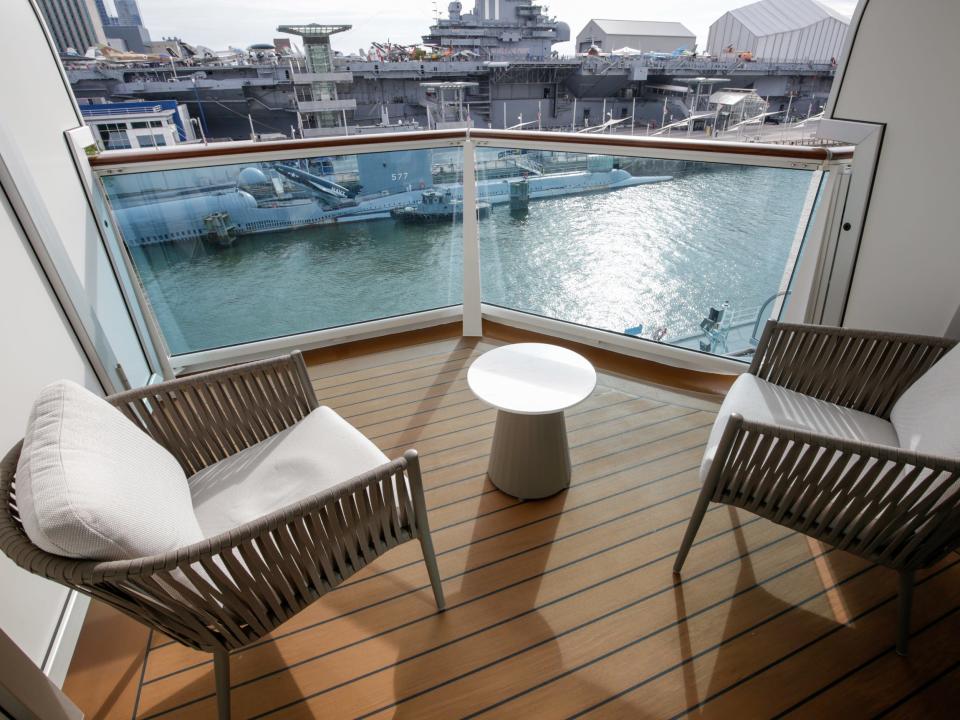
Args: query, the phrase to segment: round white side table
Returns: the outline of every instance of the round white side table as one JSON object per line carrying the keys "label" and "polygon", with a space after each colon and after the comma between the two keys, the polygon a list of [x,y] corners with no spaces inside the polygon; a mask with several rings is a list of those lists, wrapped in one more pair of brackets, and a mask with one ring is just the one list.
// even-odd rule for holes
{"label": "round white side table", "polygon": [[563,411],[581,402],[591,394],[596,384],[596,371],[587,360],[573,351],[553,345],[536,343],[521,343],[501,347],[487,352],[474,361],[468,371],[468,385],[476,396],[498,410],[488,470],[492,483],[501,490],[518,498],[533,499],[548,497],[567,488],[570,482],[571,466]]}

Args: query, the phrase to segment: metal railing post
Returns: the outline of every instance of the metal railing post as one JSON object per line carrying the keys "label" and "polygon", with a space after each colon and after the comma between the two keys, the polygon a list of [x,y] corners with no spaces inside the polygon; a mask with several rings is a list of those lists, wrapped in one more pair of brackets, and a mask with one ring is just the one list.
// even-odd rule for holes
{"label": "metal railing post", "polygon": [[482,335],[481,296],[481,279],[479,249],[479,226],[477,214],[477,196],[475,154],[475,144],[468,136],[464,142],[462,167],[463,181],[463,307],[463,337],[478,337]]}

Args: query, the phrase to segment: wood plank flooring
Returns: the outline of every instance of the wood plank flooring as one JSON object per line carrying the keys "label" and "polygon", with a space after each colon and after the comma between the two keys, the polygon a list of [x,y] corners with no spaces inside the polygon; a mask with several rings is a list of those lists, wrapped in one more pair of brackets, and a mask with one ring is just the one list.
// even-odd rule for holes
{"label": "wood plank flooring", "polygon": [[[960,558],[953,556],[921,577],[915,598],[913,643],[909,660],[893,654],[896,582],[894,573],[818,544],[767,521],[723,506],[710,508],[680,581],[670,572],[673,558],[699,490],[698,465],[717,408],[711,402],[603,374],[592,398],[567,413],[574,475],[570,490],[547,500],[522,503],[495,490],[484,475],[495,415],[469,392],[465,374],[472,359],[497,343],[450,339],[311,366],[310,375],[319,396],[393,457],[412,446],[421,453],[431,525],[449,609],[437,615],[418,546],[410,542],[389,553],[256,645],[232,656],[232,695],[235,718],[590,718],[921,717],[950,716],[960,698]],[[94,633],[109,633],[100,614],[86,627],[66,687],[90,717],[209,718],[215,715],[211,658],[157,635],[135,641],[138,653],[117,683],[127,701],[84,706],[85,680],[118,663],[97,665]],[[131,632],[117,617],[116,631]]]}

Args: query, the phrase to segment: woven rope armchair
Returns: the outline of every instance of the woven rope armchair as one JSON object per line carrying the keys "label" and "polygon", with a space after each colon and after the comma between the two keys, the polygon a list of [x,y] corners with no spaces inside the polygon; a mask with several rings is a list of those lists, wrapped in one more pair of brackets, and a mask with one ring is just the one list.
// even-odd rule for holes
{"label": "woven rope armchair", "polygon": [[[823,542],[900,572],[898,653],[906,654],[915,570],[930,567],[960,545],[960,458],[919,454],[889,445],[855,441],[746,418],[734,409],[727,418],[722,410],[717,422],[725,422],[715,453],[707,468],[702,489],[675,562],[674,572],[680,572],[710,501],[739,507]],[[773,322],[765,328],[748,373],[775,386],[887,421],[898,397],[957,343],[948,339]]]}
{"label": "woven rope armchair", "polygon": [[[24,532],[18,512],[15,474],[22,443],[18,443],[0,462],[0,549],[22,568],[96,598],[192,648],[213,653],[220,719],[230,718],[228,653],[258,640],[394,546],[417,538],[420,543],[438,608],[443,610],[444,599],[429,530],[418,457],[414,451],[343,483],[216,536],[166,554],[121,561],[78,560],[48,553],[35,546]],[[297,424],[319,405],[301,356],[297,352],[287,357],[256,362],[163,383],[109,397],[109,401],[177,458],[188,476]]]}

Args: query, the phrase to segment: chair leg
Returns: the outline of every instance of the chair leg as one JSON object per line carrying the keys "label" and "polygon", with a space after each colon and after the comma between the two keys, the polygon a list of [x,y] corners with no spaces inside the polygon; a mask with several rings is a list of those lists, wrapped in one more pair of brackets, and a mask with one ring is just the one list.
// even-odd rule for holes
{"label": "chair leg", "polygon": [[229,652],[225,650],[219,650],[214,652],[214,665],[218,711],[218,720],[230,720],[231,716],[230,695],[230,681]]}
{"label": "chair leg", "polygon": [[445,607],[445,601],[438,567],[430,533],[428,518],[418,455],[415,450],[409,450],[403,454],[407,462],[407,476],[410,482],[412,500],[417,521],[419,538],[424,560],[430,579],[438,610],[442,611]]}
{"label": "chair leg", "polygon": [[704,517],[710,500],[710,496],[705,485],[699,496],[692,515],[690,519],[673,567],[673,573],[679,573],[680,572]]}
{"label": "chair leg", "polygon": [[914,571],[900,570],[899,575],[899,594],[898,601],[899,619],[896,650],[899,655],[906,656],[908,648],[910,633],[910,625],[914,584]]}
{"label": "chair leg", "polygon": [[424,561],[427,568],[438,610],[442,612],[445,608],[445,601],[439,571],[433,546],[429,531],[427,531],[421,535],[420,540]]}

